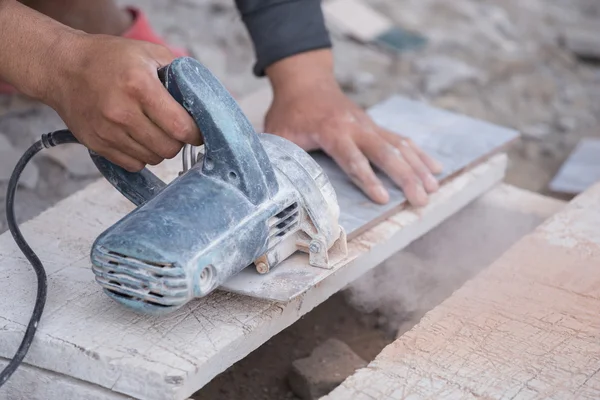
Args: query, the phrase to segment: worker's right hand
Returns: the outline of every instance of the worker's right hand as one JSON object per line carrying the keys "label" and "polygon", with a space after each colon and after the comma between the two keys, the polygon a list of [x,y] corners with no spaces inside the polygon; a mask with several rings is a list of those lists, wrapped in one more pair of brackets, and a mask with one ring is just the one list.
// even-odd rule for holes
{"label": "worker's right hand", "polygon": [[63,64],[48,74],[42,101],[54,108],[80,142],[100,155],[132,172],[140,171],[146,164],[154,165],[176,156],[185,143],[199,145],[203,142],[200,133],[193,120],[184,108],[174,100],[159,80],[157,70],[173,61],[174,57],[167,48],[149,43],[108,36],[82,34],[65,47],[62,56]]}

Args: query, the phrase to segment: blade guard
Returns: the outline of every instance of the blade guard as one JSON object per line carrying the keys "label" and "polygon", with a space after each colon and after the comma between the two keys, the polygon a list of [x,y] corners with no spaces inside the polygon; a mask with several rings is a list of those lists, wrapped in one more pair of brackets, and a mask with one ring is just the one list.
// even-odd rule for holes
{"label": "blade guard", "polygon": [[[231,95],[206,67],[193,58],[183,57],[162,68],[158,72],[159,77],[173,98],[187,110],[201,131],[204,142],[205,153],[202,171],[205,175],[230,183],[234,182],[238,189],[254,204],[259,204],[278,190],[276,177],[272,165],[251,124]],[[167,185],[146,168],[136,173],[130,172],[91,151],[91,158],[104,177],[120,192],[135,205],[141,206],[163,190]]]}

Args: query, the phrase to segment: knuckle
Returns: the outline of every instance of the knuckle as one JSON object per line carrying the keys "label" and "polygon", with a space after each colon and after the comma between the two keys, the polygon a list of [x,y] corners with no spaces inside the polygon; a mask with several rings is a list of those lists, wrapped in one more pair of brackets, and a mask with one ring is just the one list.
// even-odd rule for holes
{"label": "knuckle", "polygon": [[96,136],[100,139],[101,142],[104,142],[104,144],[112,144],[114,141],[115,132],[113,130],[109,129],[101,129],[96,132]]}
{"label": "knuckle", "polygon": [[148,161],[148,164],[154,166],[158,165],[159,164],[163,161],[163,158],[155,155],[156,156],[152,156]]}
{"label": "knuckle", "polygon": [[175,119],[173,123],[172,134],[174,138],[180,141],[187,141],[193,138],[193,130],[192,126],[181,119]]}
{"label": "knuckle", "polygon": [[165,148],[164,153],[165,154],[161,154],[164,158],[169,159],[171,159],[178,155],[182,147],[181,145],[175,145],[177,146],[172,146]]}
{"label": "knuckle", "polygon": [[413,140],[409,138],[405,137],[400,137],[399,135],[400,143],[401,143],[406,146],[412,147],[416,147],[416,146]]}
{"label": "knuckle", "polygon": [[123,108],[119,107],[109,106],[104,109],[103,114],[109,121],[123,125],[127,125],[131,124],[134,118],[134,113],[127,108]]}
{"label": "knuckle", "polygon": [[352,177],[361,181],[369,180],[370,172],[371,172],[370,165],[369,161],[364,157],[359,158],[350,160],[347,167],[347,171],[348,175]]}
{"label": "knuckle", "polygon": [[124,82],[124,88],[128,93],[136,95],[144,92],[148,85],[146,75],[143,71],[133,70],[125,75]]}

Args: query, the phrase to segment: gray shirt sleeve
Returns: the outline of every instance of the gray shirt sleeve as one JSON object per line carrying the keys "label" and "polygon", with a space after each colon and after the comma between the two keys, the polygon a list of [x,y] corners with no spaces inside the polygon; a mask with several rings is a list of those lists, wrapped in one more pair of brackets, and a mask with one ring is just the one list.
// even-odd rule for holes
{"label": "gray shirt sleeve", "polygon": [[253,69],[254,74],[260,77],[265,75],[265,69],[270,65],[284,58],[307,51],[332,47],[329,34],[326,28],[320,0],[234,0],[253,42],[256,56],[256,63]]}

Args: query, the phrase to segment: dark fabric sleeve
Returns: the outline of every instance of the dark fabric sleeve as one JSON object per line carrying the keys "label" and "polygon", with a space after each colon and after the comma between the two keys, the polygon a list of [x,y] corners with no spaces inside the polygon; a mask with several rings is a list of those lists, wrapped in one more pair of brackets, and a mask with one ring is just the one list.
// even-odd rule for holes
{"label": "dark fabric sleeve", "polygon": [[270,65],[284,58],[307,51],[331,47],[331,41],[325,23],[320,0],[234,0],[254,44],[256,60],[253,70],[255,75],[261,77],[265,75],[265,69]]}

